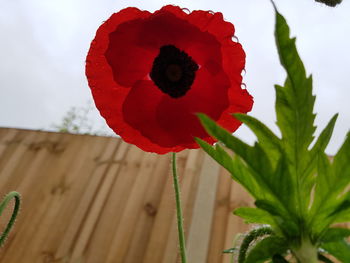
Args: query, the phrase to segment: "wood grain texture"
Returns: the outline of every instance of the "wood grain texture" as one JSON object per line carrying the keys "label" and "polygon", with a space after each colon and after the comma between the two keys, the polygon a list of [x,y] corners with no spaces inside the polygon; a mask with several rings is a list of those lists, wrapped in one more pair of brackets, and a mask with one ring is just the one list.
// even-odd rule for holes
{"label": "wood grain texture", "polygon": [[[170,155],[159,155],[145,152],[117,138],[0,128],[0,188],[1,196],[14,189],[22,194],[23,203],[17,222],[4,247],[0,249],[0,263],[174,263],[179,262],[174,193],[173,189],[170,165]],[[230,256],[222,254],[222,250],[232,247],[235,236],[249,229],[242,220],[232,214],[232,210],[240,206],[251,206],[252,201],[246,191],[231,180],[230,175],[213,161],[201,150],[185,150],[176,155],[183,207],[185,232],[190,263],[230,263]],[[0,219],[0,228],[4,227],[12,209],[11,205]]]}

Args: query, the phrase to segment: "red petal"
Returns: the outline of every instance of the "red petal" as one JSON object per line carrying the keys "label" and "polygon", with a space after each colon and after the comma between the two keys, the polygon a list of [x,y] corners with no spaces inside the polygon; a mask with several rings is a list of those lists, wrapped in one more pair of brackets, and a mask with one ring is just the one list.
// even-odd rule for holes
{"label": "red petal", "polygon": [[128,87],[132,86],[137,81],[141,79],[145,79],[148,75],[152,66],[154,58],[158,53],[158,49],[147,49],[139,45],[139,38],[144,26],[144,21],[140,19],[133,20],[118,26],[116,30],[109,34],[109,39],[110,41],[109,46],[105,54],[108,62],[112,68],[114,78],[120,85]]}
{"label": "red petal", "polygon": [[[194,113],[203,112],[215,119],[220,124],[232,132],[239,127],[240,122],[231,117],[229,113],[240,112],[247,112],[251,109],[253,101],[247,91],[241,89],[241,72],[244,67],[245,55],[241,45],[231,41],[234,31],[233,25],[224,21],[221,13],[213,13],[202,11],[195,11],[188,15],[180,7],[166,6],[153,14],[133,8],[127,8],[114,15],[99,28],[92,43],[87,57],[86,72],[96,105],[110,127],[126,141],[134,144],[146,151],[161,153],[181,151],[186,148],[198,148],[192,136],[200,137],[212,144],[214,140],[208,136],[200,125]],[[172,44],[189,54],[200,66],[195,81],[190,90],[183,98],[174,99],[163,93],[149,80],[148,75],[152,66],[153,60],[158,53],[160,47],[167,44]]]}

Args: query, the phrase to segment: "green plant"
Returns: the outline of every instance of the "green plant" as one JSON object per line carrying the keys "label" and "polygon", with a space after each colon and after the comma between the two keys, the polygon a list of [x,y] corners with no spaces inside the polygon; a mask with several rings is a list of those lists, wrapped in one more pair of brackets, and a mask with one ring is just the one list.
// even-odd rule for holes
{"label": "green plant", "polygon": [[[345,239],[350,233],[349,229],[331,226],[337,223],[350,221],[350,193],[347,187],[350,182],[350,134],[348,133],[344,143],[331,162],[324,151],[330,139],[337,118],[337,114],[332,118],[311,147],[315,130],[313,109],[315,98],[312,94],[312,77],[307,75],[295,45],[295,38],[289,38],[289,28],[283,16],[276,10],[275,38],[280,61],[287,74],[284,86],[275,85],[277,124],[281,132],[281,137],[277,136],[263,123],[251,116],[240,114],[233,115],[248,126],[256,135],[257,141],[252,147],[232,135],[205,115],[199,113],[199,118],[209,134],[219,141],[214,147],[199,139],[196,140],[207,153],[230,172],[233,179],[242,185],[255,199],[255,208],[243,207],[237,209],[233,212],[250,223],[267,224],[263,231],[253,230],[243,241],[239,251],[238,262],[255,263],[270,260],[270,262],[289,262],[284,258],[288,253],[299,262],[312,263],[319,261],[332,262],[326,255],[331,254],[342,262],[350,262],[350,246]],[[230,155],[220,144],[234,151],[235,155]]]}
{"label": "green plant", "polygon": [[98,129],[95,128],[95,121],[92,115],[94,109],[93,104],[90,100],[86,105],[79,107],[72,107],[67,111],[63,117],[61,122],[56,124],[51,125],[54,130],[58,132],[66,133],[79,134],[87,134],[101,136],[112,136],[113,134],[104,126]]}

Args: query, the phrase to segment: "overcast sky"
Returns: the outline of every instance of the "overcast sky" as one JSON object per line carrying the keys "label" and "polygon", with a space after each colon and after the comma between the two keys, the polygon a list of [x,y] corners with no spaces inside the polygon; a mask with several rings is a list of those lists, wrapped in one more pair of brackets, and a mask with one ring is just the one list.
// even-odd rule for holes
{"label": "overcast sky", "polygon": [[[194,10],[198,9],[222,12],[226,20],[232,22],[236,28],[236,35],[247,53],[246,72],[244,79],[248,90],[256,100],[251,115],[257,117],[276,131],[274,108],[275,95],[273,85],[277,83],[282,84],[285,74],[278,61],[273,35],[274,25],[274,13],[269,0],[176,0],[169,2],[158,0],[140,0],[136,1],[116,0],[0,0],[0,127],[14,127],[36,129],[50,129],[53,123],[59,123],[65,113],[73,106],[85,106],[91,96],[84,73],[84,61],[91,41],[99,25],[113,13],[125,7],[132,6],[153,11],[166,4],[174,4]],[[316,123],[322,129],[335,112],[340,113],[332,141],[327,150],[329,154],[334,154],[343,141],[346,133],[350,127],[350,93],[349,89],[350,65],[350,1],[346,0],[336,8],[330,8],[310,0],[275,0],[279,10],[286,18],[291,28],[292,35],[297,36],[297,46],[308,72],[313,74],[314,84],[314,92],[317,96],[315,111],[317,114]],[[255,139],[246,127],[241,127],[236,135],[251,143]],[[92,116],[95,123],[104,123],[95,110]]]}

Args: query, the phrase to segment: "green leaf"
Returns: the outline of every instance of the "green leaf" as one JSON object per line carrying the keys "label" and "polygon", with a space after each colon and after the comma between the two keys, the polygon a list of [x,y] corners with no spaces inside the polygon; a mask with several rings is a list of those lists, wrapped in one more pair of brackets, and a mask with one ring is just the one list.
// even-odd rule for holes
{"label": "green leaf", "polygon": [[234,114],[234,117],[248,126],[254,133],[257,137],[260,145],[265,152],[268,153],[268,157],[269,157],[271,162],[274,164],[279,160],[281,150],[280,139],[264,124],[255,118],[251,116],[244,114]]}
{"label": "green leaf", "polygon": [[287,249],[287,246],[284,240],[278,237],[274,236],[268,236],[257,243],[249,252],[246,259],[245,263],[261,263],[271,258],[276,254],[280,254],[284,253]]}
{"label": "green leaf", "polygon": [[[220,146],[213,147],[198,140],[201,147],[229,171],[234,179],[240,183],[254,196],[257,208],[239,208],[234,212],[249,222],[270,224],[277,233],[282,235],[292,250],[309,243],[314,244],[327,241],[327,245],[337,242],[336,238],[344,236],[346,231],[334,230],[327,230],[332,223],[346,221],[350,221],[350,193],[345,191],[350,184],[350,133],[332,163],[324,152],[331,137],[337,118],[337,114],[331,119],[316,141],[313,147],[309,147],[313,141],[316,128],[314,124],[315,116],[313,112],[315,98],[312,94],[312,76],[307,76],[303,63],[298,54],[295,43],[295,38],[290,38],[290,31],[285,19],[276,11],[276,22],[275,35],[278,52],[281,63],[286,71],[287,77],[283,86],[276,85],[276,106],[277,124],[281,132],[281,139],[277,136],[266,126],[255,118],[242,114],[233,114],[236,118],[246,124],[255,134],[258,140],[253,146],[246,144],[218,125],[208,117],[202,114],[198,115],[207,132],[235,153],[232,157]],[[258,248],[270,243],[266,237],[252,249],[251,262],[261,262],[263,253]],[[331,245],[329,248],[339,257],[339,253]],[[275,252],[264,259],[271,258],[279,253]]]}
{"label": "green leaf", "polygon": [[[209,134],[213,136],[223,143],[227,147],[235,152],[239,156],[244,160],[247,165],[247,170],[242,166],[240,161],[236,160],[236,164],[240,166],[240,170],[244,171],[251,174],[255,179],[257,183],[259,188],[261,188],[274,200],[276,204],[280,203],[280,205],[285,206],[280,202],[282,194],[279,187],[275,189],[271,186],[274,186],[273,182],[274,180],[273,176],[273,171],[269,160],[266,154],[262,149],[259,144],[255,144],[254,147],[248,145],[237,138],[231,135],[229,132],[218,125],[211,119],[207,116],[203,114],[198,114],[198,116],[203,125]],[[234,172],[232,176],[235,176]]]}
{"label": "green leaf", "polygon": [[[308,147],[313,140],[313,136],[315,129],[314,123],[315,115],[313,112],[315,98],[312,94],[312,78],[306,76],[306,72],[303,64],[298,54],[295,43],[295,38],[289,38],[290,31],[285,19],[276,9],[276,22],[275,35],[276,43],[281,64],[286,69],[287,77],[283,87],[276,85],[276,106],[277,124],[281,131],[283,148],[291,165],[290,166],[292,180],[294,185],[300,186],[302,174],[305,169],[304,164],[308,157]],[[298,213],[300,217],[307,213],[308,203],[310,193],[298,189],[301,196],[296,198],[295,209]],[[306,202],[302,202],[299,200],[306,200]]]}
{"label": "green leaf", "polygon": [[327,156],[323,153],[319,153],[318,170],[318,174],[316,180],[316,185],[314,201],[311,210],[311,218],[308,223],[313,230],[313,232],[316,236],[322,232],[331,224],[337,222],[342,222],[342,220],[350,218],[347,215],[350,210],[350,192],[343,193],[345,189],[350,183],[350,168],[348,161],[350,158],[350,136],[348,135],[342,146],[334,158],[334,162],[331,166]]}
{"label": "green leaf", "polygon": [[298,54],[295,43],[295,38],[289,38],[290,31],[285,19],[276,9],[276,24],[275,35],[276,43],[281,63],[287,72],[287,80],[284,88],[277,88],[278,91],[276,104],[277,122],[281,130],[283,139],[285,139],[288,146],[294,152],[298,150],[306,150],[308,146],[312,141],[315,128],[313,124],[315,116],[313,113],[313,109],[315,97],[312,94],[312,79],[306,77],[306,72],[303,64]]}
{"label": "green leaf", "polygon": [[297,196],[295,183],[292,179],[288,165],[288,162],[285,154],[282,154],[278,162],[275,170],[272,177],[272,188],[277,192],[280,199],[282,203],[287,204],[287,207],[292,215],[295,216],[295,204],[297,201],[296,196]]}
{"label": "green leaf", "polygon": [[224,150],[217,144],[216,146],[212,146],[206,142],[196,137],[196,142],[215,160],[231,173],[232,178],[237,181],[248,190],[248,192],[252,194],[255,198],[260,198],[264,196],[263,189],[258,184],[244,163],[236,157],[232,157]]}
{"label": "green leaf", "polygon": [[350,229],[342,228],[329,228],[324,234],[321,239],[321,242],[325,243],[332,242],[340,241],[349,236],[350,236]]}
{"label": "green leaf", "polygon": [[263,164],[263,167],[259,167],[259,164],[256,153],[253,147],[243,142],[239,139],[235,137],[229,132],[218,125],[214,121],[204,114],[198,114],[199,119],[209,134],[222,142],[227,147],[232,150],[241,157],[251,166],[260,170],[268,170],[267,166],[268,166],[269,162]]}
{"label": "green leaf", "polygon": [[[211,146],[211,145],[204,141],[199,138],[195,138],[196,142],[201,146],[203,150],[226,169],[231,173],[235,172],[234,171],[234,169],[232,159],[225,151],[220,148],[219,144],[215,147]],[[217,149],[221,149],[221,150],[219,150]]]}
{"label": "green leaf", "polygon": [[278,207],[274,204],[267,200],[256,200],[255,203],[256,206],[261,209],[266,211],[270,214],[274,216],[287,217],[288,217],[288,214],[285,213],[287,212],[283,210]]}
{"label": "green leaf", "polygon": [[350,157],[350,131],[347,135],[345,140],[343,144],[337,154],[335,155],[333,165],[334,174],[336,175],[336,178],[334,178],[333,182],[340,186],[339,187],[337,194],[341,192],[350,182],[350,167],[349,163]]}
{"label": "green leaf", "polygon": [[252,223],[267,224],[272,226],[276,226],[275,222],[273,218],[269,213],[264,210],[258,208],[246,207],[242,207],[235,209],[233,213],[238,216],[243,218],[247,223]]}
{"label": "green leaf", "polygon": [[335,114],[328,123],[316,141],[315,145],[312,148],[310,152],[310,158],[308,158],[308,162],[305,165],[305,169],[302,174],[303,178],[313,174],[314,169],[317,165],[317,161],[318,155],[320,152],[324,152],[324,151],[328,144],[332,135],[334,128],[338,115],[339,114]]}
{"label": "green leaf", "polygon": [[333,175],[331,175],[331,165],[326,154],[322,152],[318,154],[318,173],[316,179],[316,187],[315,191],[314,200],[311,211],[311,215],[316,216],[317,213],[322,206],[324,207],[324,202],[328,199],[328,195],[330,190],[330,186],[333,186],[331,179],[332,179]]}
{"label": "green leaf", "polygon": [[333,171],[329,160],[325,153],[319,153],[318,158],[318,172],[316,180],[316,185],[313,204],[310,211],[307,225],[308,225],[315,239],[318,239],[319,237],[332,222],[332,218],[328,217],[334,210],[337,202],[332,195],[333,187],[336,187],[336,185],[332,184]]}
{"label": "green leaf", "polygon": [[274,196],[270,193],[270,189],[263,183],[261,183],[256,179],[254,171],[253,171],[247,167],[247,166],[238,156],[234,156],[232,160],[233,162],[233,173],[231,174],[232,178],[240,183],[253,197],[257,199],[264,198],[268,199],[269,200],[273,200]]}
{"label": "green leaf", "polygon": [[350,262],[350,246],[346,241],[342,240],[343,241],[331,242],[322,244],[321,247],[322,248],[342,262]]}
{"label": "green leaf", "polygon": [[315,183],[316,178],[314,177],[316,171],[318,156],[320,153],[324,151],[328,144],[332,134],[338,115],[339,114],[335,114],[321,133],[317,140],[312,148],[302,161],[303,161],[302,167],[304,167],[304,171],[301,172],[301,193],[305,193],[302,198],[304,199],[305,204],[309,204],[311,196],[310,194]]}
{"label": "green leaf", "polygon": [[339,204],[329,216],[331,217],[340,213],[345,212],[343,211],[348,211],[350,207],[350,200],[344,200],[343,202]]}
{"label": "green leaf", "polygon": [[299,234],[299,230],[298,225],[291,216],[291,214],[290,213],[274,203],[270,201],[266,200],[257,200],[256,202],[255,200],[255,205],[260,209],[265,211],[272,215],[278,227],[286,236],[287,237],[294,237],[298,235]]}
{"label": "green leaf", "polygon": [[350,220],[350,208],[347,208],[337,213],[333,223],[348,223]]}

